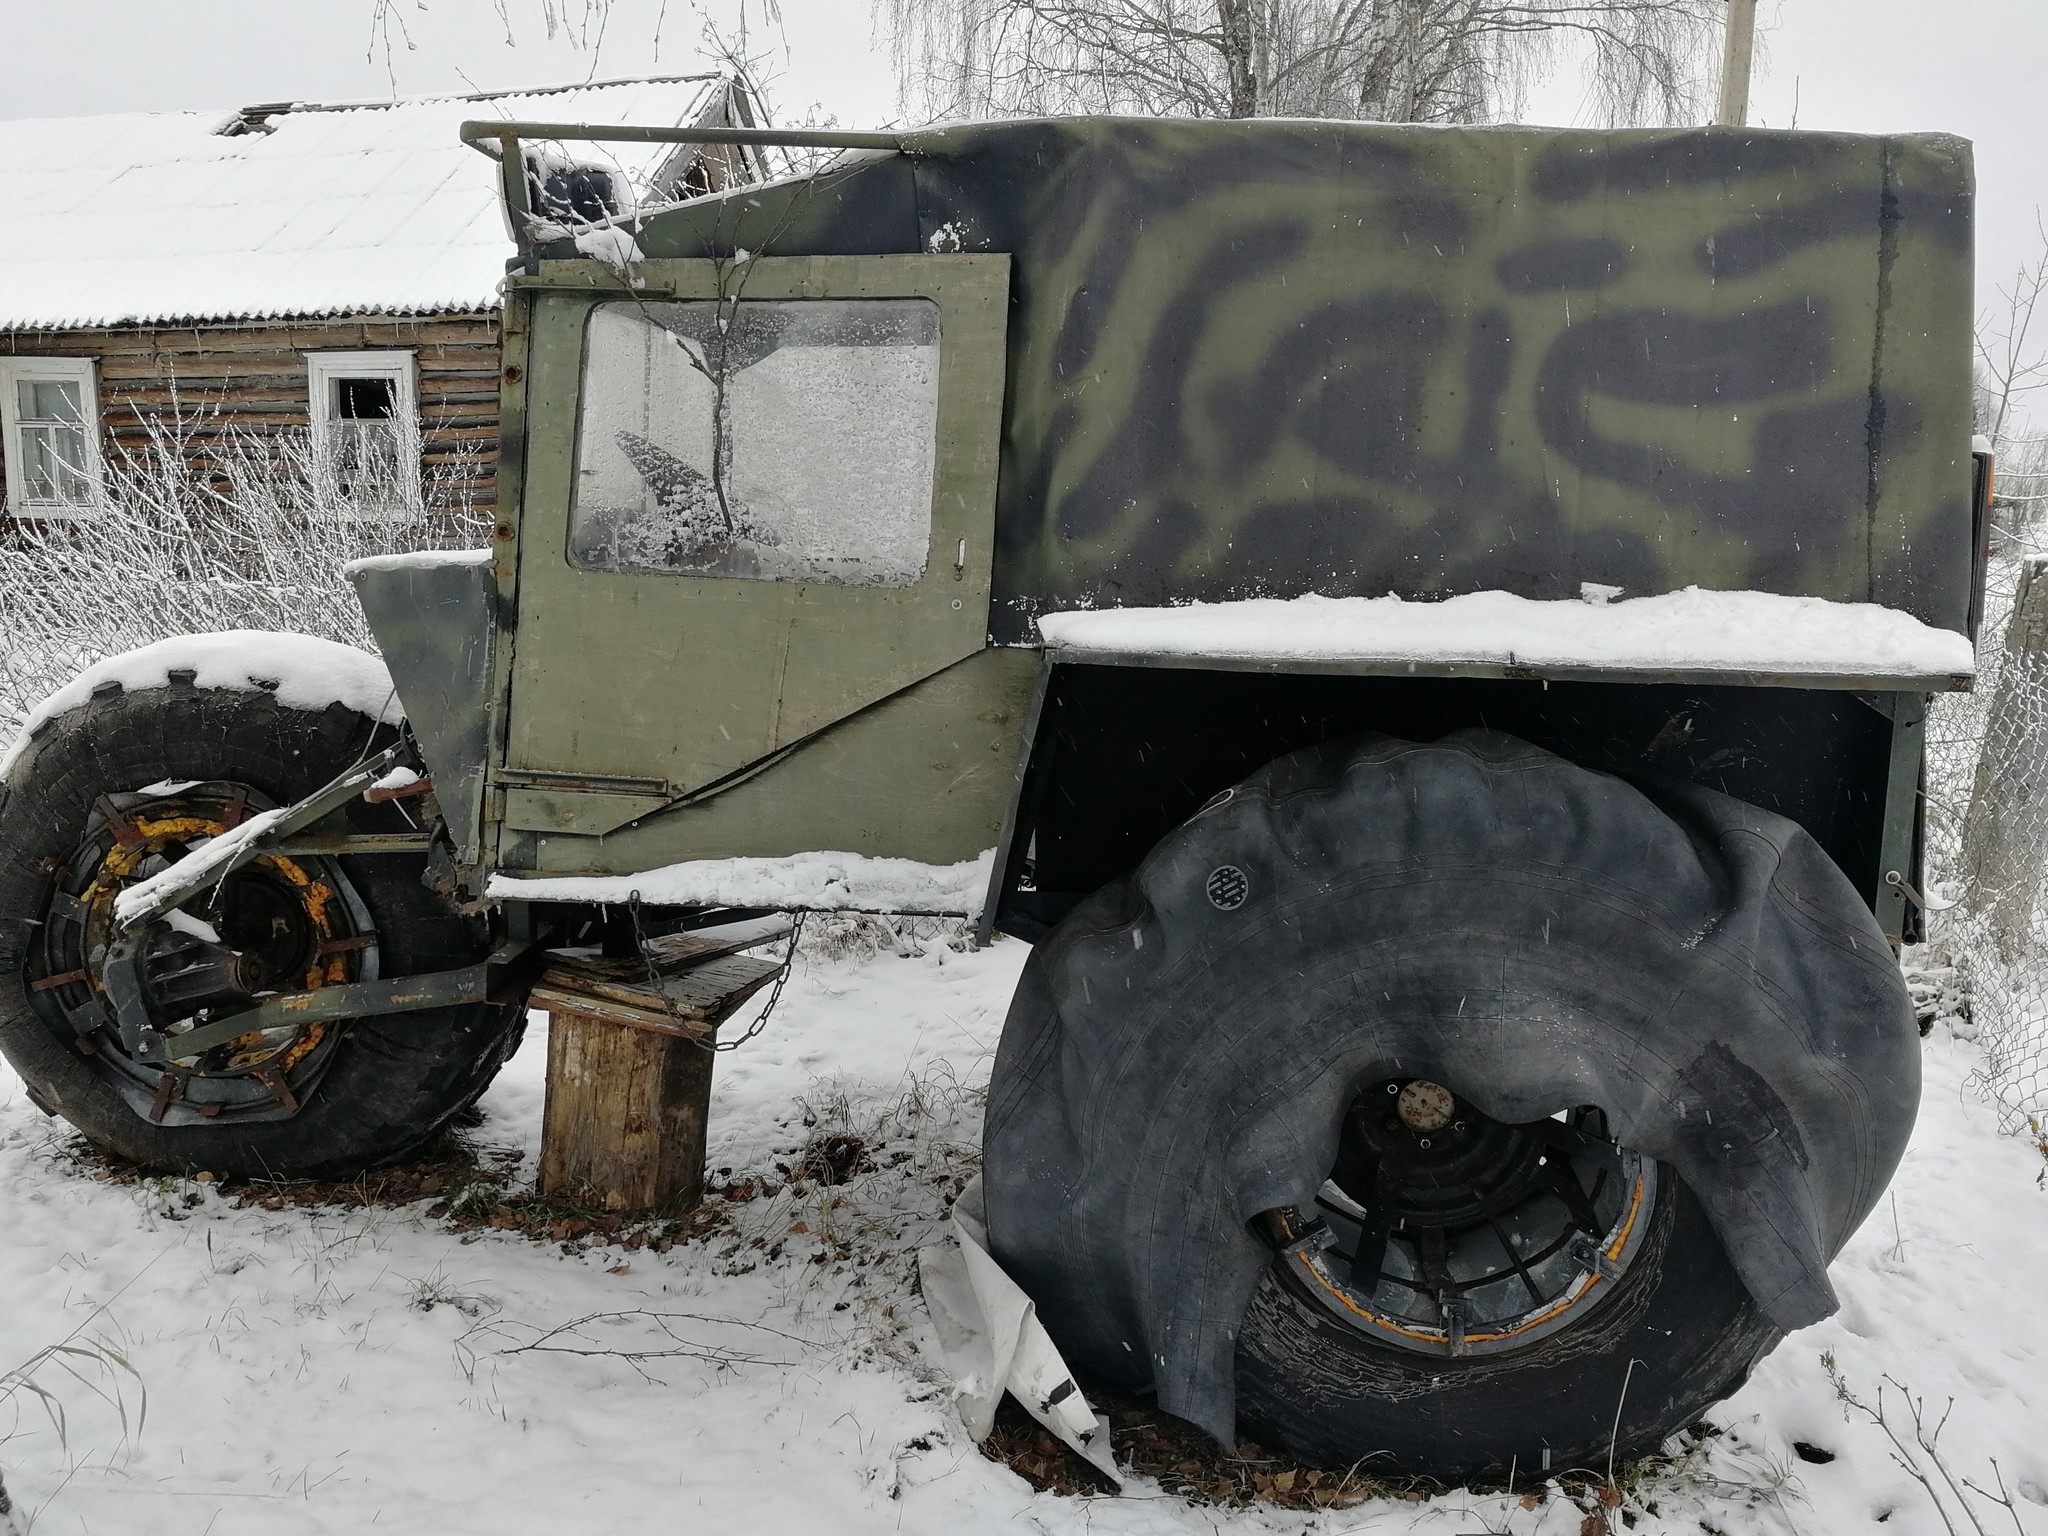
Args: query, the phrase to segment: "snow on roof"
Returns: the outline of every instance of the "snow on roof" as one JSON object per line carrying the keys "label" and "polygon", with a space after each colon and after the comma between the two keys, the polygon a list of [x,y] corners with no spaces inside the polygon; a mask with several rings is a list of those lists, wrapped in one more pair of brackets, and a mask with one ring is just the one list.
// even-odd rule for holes
{"label": "snow on roof", "polygon": [[[506,235],[493,164],[457,140],[458,124],[472,118],[675,125],[715,116],[727,89],[721,76],[610,82],[526,93],[279,109],[255,131],[220,131],[260,112],[178,112],[0,122],[0,207],[8,211],[10,238],[0,260],[0,329],[77,328],[125,323],[474,310],[494,307],[512,244]],[[640,187],[673,152],[673,146],[575,146],[577,157],[617,165]]]}

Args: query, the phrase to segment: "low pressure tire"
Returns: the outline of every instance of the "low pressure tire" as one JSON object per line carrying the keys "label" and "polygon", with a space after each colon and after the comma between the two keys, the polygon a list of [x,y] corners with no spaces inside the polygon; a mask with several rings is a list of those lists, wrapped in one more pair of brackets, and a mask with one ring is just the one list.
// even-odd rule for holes
{"label": "low pressure tire", "polygon": [[[392,739],[393,731],[338,703],[319,713],[287,707],[267,691],[164,687],[130,691],[105,683],[89,702],[49,720],[11,766],[0,816],[0,1048],[43,1108],[64,1117],[100,1148],[148,1167],[252,1177],[342,1177],[405,1157],[478,1097],[519,1040],[521,1010],[485,1004],[268,1031],[162,1067],[128,1055],[97,969],[119,889],[167,865],[251,814],[300,799]],[[490,939],[483,923],[455,912],[421,884],[423,858],[406,853],[339,857],[264,855],[151,926],[141,977],[159,1026],[234,1015],[262,994],[454,969],[483,959]],[[401,808],[354,801],[346,813],[355,832],[409,830]]]}
{"label": "low pressure tire", "polygon": [[[1291,754],[1204,808],[1126,878],[1080,905],[1028,961],[996,1059],[983,1147],[989,1239],[1072,1363],[1139,1390],[1228,1443],[1239,1433],[1324,1466],[1450,1478],[1595,1466],[1645,1453],[1740,1385],[1786,1324],[1896,1167],[1918,1098],[1917,1033],[1895,961],[1856,890],[1803,830],[1697,786],[1636,787],[1495,733],[1468,730],[1427,746],[1374,738]],[[1809,1242],[1766,1251],[1795,1208],[1811,1221]],[[1733,1228],[1746,1246],[1737,1265],[1720,1234]]]}

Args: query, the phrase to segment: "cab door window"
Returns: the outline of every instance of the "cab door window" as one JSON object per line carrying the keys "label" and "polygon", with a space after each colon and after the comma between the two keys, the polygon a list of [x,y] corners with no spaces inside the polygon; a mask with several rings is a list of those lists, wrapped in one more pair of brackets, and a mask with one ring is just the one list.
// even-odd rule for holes
{"label": "cab door window", "polygon": [[570,532],[571,560],[590,569],[877,587],[908,587],[924,576],[929,552],[939,396],[940,311],[924,298],[779,300],[620,301],[597,304],[588,321]]}

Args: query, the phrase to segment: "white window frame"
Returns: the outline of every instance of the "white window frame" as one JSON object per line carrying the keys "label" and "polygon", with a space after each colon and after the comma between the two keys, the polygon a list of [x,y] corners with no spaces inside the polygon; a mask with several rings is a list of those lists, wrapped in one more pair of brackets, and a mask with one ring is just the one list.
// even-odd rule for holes
{"label": "white window frame", "polygon": [[[308,388],[308,412],[314,463],[324,485],[327,480],[332,426],[332,389],[337,380],[345,378],[384,378],[394,381],[394,407],[399,417],[419,427],[416,351],[410,349],[307,352]],[[415,458],[412,469],[416,489],[421,479],[421,463]]]}
{"label": "white window frame", "polygon": [[85,425],[86,463],[82,467],[95,492],[104,485],[104,461],[95,358],[11,356],[0,358],[0,456],[5,462],[6,515],[17,519],[69,520],[92,516],[96,510],[94,502],[32,501],[27,495],[19,409],[19,382],[41,380],[81,384],[81,411]]}

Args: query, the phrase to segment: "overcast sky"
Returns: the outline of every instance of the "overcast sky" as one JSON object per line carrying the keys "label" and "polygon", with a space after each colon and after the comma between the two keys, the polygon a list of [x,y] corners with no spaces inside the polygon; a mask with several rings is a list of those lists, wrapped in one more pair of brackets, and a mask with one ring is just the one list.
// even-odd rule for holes
{"label": "overcast sky", "polygon": [[[0,0],[0,117],[58,116],[178,108],[228,108],[256,101],[385,97],[696,69],[700,6],[729,18],[736,0],[614,0],[604,37],[547,39],[540,21],[545,0],[504,0],[514,20],[509,41],[491,0],[392,0],[388,49],[371,28],[375,0]],[[1945,130],[1976,141],[1979,182],[1979,307],[1989,307],[2016,265],[2039,251],[2038,212],[2048,206],[2048,0],[1763,0],[1760,18],[1766,54],[1753,94],[1752,121],[1860,131]],[[772,54],[773,100],[786,118],[817,107],[846,126],[880,125],[895,116],[893,75],[871,35],[869,0],[781,0],[782,33],[754,39]],[[1578,72],[1568,65],[1528,104],[1530,121],[1572,123],[1586,110]],[[555,8],[582,15],[584,0],[554,0]]]}

